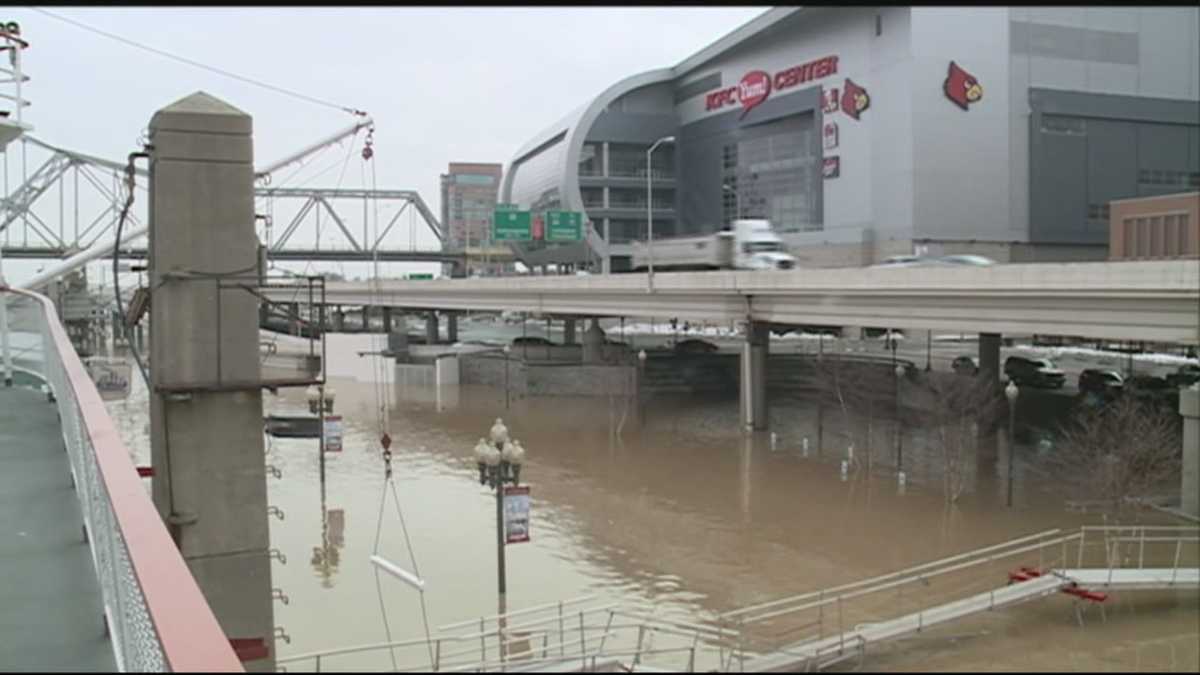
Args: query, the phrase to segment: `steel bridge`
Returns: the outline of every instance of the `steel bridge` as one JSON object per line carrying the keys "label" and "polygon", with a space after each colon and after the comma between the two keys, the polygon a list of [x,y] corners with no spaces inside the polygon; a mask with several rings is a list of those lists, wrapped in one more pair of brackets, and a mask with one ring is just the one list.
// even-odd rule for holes
{"label": "steel bridge", "polygon": [[[273,174],[337,143],[344,142],[372,123],[367,119],[256,172],[256,209],[260,239],[268,249],[268,259],[282,261],[399,262],[452,263],[461,268],[467,260],[466,251],[445,249],[441,224],[416,190],[271,185]],[[4,257],[11,259],[60,259],[106,243],[111,246],[125,194],[123,163],[68,149],[25,135],[18,152],[5,153],[5,195],[0,207],[0,242]],[[127,215],[126,231],[145,230],[144,219],[136,207]],[[439,245],[419,248],[415,239],[422,228],[432,233]],[[148,173],[139,167],[135,172],[135,190],[146,196]],[[372,209],[391,211],[386,223],[371,223]],[[144,247],[130,248],[127,241],[121,255],[144,257]],[[322,243],[322,233],[331,233],[335,239],[333,247]],[[286,217],[281,228],[275,226],[276,210]],[[15,172],[21,183],[10,189],[9,176]]]}

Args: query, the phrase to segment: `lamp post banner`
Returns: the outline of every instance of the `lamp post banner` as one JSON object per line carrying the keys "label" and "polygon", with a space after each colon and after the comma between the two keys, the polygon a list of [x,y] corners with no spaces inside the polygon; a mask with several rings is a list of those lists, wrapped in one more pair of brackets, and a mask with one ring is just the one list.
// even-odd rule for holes
{"label": "lamp post banner", "polygon": [[529,486],[505,486],[504,491],[504,508],[505,540],[506,544],[519,543],[530,541],[529,530],[530,490]]}
{"label": "lamp post banner", "polygon": [[341,416],[328,415],[324,417],[324,452],[342,452],[343,448],[343,420]]}

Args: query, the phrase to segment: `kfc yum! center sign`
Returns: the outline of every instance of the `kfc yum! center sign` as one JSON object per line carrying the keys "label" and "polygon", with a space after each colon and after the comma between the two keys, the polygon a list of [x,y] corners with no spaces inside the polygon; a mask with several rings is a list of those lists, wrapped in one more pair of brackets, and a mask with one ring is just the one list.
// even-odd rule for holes
{"label": "kfc yum! center sign", "polygon": [[737,85],[717,90],[706,95],[705,104],[705,111],[714,111],[739,103],[743,109],[741,117],[744,117],[751,109],[767,100],[772,92],[786,89],[810,81],[823,78],[837,73],[838,57],[834,55],[824,57],[771,74],[761,70],[750,71],[743,76]]}

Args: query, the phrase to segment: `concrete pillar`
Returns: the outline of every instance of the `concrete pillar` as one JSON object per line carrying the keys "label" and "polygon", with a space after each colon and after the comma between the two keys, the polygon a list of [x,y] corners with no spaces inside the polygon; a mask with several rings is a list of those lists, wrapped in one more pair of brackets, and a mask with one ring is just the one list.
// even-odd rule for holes
{"label": "concrete pillar", "polygon": [[382,322],[383,324],[382,329],[385,334],[390,334],[392,331],[392,307],[382,307]]}
{"label": "concrete pillar", "polygon": [[439,337],[439,331],[438,316],[436,311],[432,310],[427,313],[426,330],[426,335],[427,343],[431,345],[437,344]]}
{"label": "concrete pillar", "polygon": [[333,328],[334,332],[345,332],[345,312],[343,306],[337,306],[334,311],[333,320],[334,324]]}
{"label": "concrete pillar", "polygon": [[1190,515],[1200,517],[1200,383],[1180,390],[1180,398],[1179,411],[1183,418],[1183,453],[1181,504],[1181,509]]}
{"label": "concrete pillar", "polygon": [[604,352],[605,336],[603,331],[598,324],[598,319],[593,318],[590,326],[585,332],[583,337],[582,352],[582,360],[584,364],[594,364],[603,363],[604,359]]}
{"label": "concrete pillar", "polygon": [[576,319],[564,319],[563,345],[572,345],[576,343]]}
{"label": "concrete pillar", "polygon": [[184,270],[215,277],[223,271],[255,267],[257,247],[254,225],[254,172],[251,116],[200,91],[156,112],[150,123],[149,274],[154,296],[150,321],[152,394],[150,398],[153,477],[152,498],[227,637],[262,640],[271,650],[267,657],[244,664],[249,672],[275,672],[271,570],[258,343],[257,297],[237,290],[216,291],[212,282],[171,279],[167,275]]}
{"label": "concrete pillar", "polygon": [[747,326],[747,338],[742,347],[740,370],[740,394],[741,420],[744,427],[756,430],[768,429],[766,385],[766,362],[769,351],[769,324],[762,322],[750,322]]}
{"label": "concrete pillar", "polygon": [[364,333],[371,333],[370,320],[370,306],[362,306],[362,328]]}
{"label": "concrete pillar", "polygon": [[446,320],[447,324],[447,333],[448,341],[452,344],[458,342],[458,330],[457,313],[452,312],[447,314]]}
{"label": "concrete pillar", "polygon": [[979,333],[978,356],[980,372],[980,376],[998,384],[1002,376],[1002,372],[1000,364],[1000,357],[1001,335],[996,333]]}

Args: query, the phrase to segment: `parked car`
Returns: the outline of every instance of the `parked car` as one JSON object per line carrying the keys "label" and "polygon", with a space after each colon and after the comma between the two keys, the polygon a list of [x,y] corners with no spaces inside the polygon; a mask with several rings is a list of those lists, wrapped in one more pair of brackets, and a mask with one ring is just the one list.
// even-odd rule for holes
{"label": "parked car", "polygon": [[545,337],[537,336],[521,336],[513,339],[511,343],[514,346],[555,346],[555,343]]}
{"label": "parked car", "polygon": [[979,370],[979,363],[976,357],[966,355],[962,355],[954,359],[951,365],[952,371],[961,375],[969,375],[973,376],[978,374]]}
{"label": "parked car", "polygon": [[675,353],[686,353],[690,354],[703,353],[713,353],[719,351],[719,347],[715,344],[701,339],[691,338],[682,340],[675,344],[674,349]]}
{"label": "parked car", "polygon": [[1094,369],[1085,369],[1080,373],[1078,381],[1078,388],[1081,393],[1095,393],[1103,395],[1116,393],[1122,390],[1125,384],[1124,379],[1118,372],[1112,370]]}
{"label": "parked car", "polygon": [[1062,388],[1065,384],[1065,373],[1054,364],[1050,359],[1042,358],[1036,359],[1017,356],[1011,356],[1005,361],[1004,372],[1007,377],[1019,386],[1024,385],[1049,388]]}
{"label": "parked car", "polygon": [[1169,385],[1176,388],[1189,386],[1200,381],[1200,365],[1190,364],[1186,364],[1179,367],[1175,373],[1168,374],[1165,379]]}
{"label": "parked car", "polygon": [[983,256],[968,254],[958,254],[937,257],[929,256],[907,255],[892,256],[872,266],[879,268],[886,267],[890,268],[899,267],[947,267],[970,266],[988,266],[996,264],[994,260]]}

